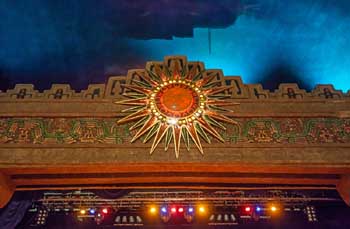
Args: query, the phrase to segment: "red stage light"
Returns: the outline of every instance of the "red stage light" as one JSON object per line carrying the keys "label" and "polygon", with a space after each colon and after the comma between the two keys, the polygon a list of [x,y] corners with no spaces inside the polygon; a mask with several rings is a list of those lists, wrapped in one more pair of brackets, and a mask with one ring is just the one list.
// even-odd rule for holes
{"label": "red stage light", "polygon": [[108,213],[108,209],[107,208],[103,208],[102,211],[105,215],[106,214]]}
{"label": "red stage light", "polygon": [[171,210],[172,213],[176,213],[176,209],[177,211],[176,207],[172,207]]}
{"label": "red stage light", "polygon": [[182,213],[184,210],[182,207],[178,209],[178,212]]}
{"label": "red stage light", "polygon": [[250,212],[251,210],[251,208],[249,207],[245,207],[245,212]]}

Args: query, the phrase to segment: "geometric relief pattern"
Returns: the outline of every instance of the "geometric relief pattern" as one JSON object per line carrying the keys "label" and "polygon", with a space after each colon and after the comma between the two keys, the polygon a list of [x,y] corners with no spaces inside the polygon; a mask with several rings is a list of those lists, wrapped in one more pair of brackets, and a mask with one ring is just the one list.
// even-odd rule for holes
{"label": "geometric relief pattern", "polygon": [[[0,121],[0,144],[78,144],[129,144],[134,132],[130,132],[129,127],[133,124],[127,125],[116,125],[118,119],[114,118],[9,118],[2,118]],[[236,125],[226,124],[226,130],[221,132],[224,139],[227,143],[235,145],[254,143],[263,144],[320,144],[335,143],[340,144],[345,143],[350,144],[350,119],[323,118],[235,118]],[[216,140],[212,139],[214,144]],[[203,144],[204,148],[207,145]]]}
{"label": "geometric relief pattern", "polygon": [[128,126],[116,126],[116,119],[102,119],[88,118],[84,119],[66,118],[54,118],[50,119],[36,118],[9,118],[5,119],[0,119],[0,143],[21,143],[44,144],[67,144],[92,143],[123,144],[129,137]]}
{"label": "geometric relief pattern", "polygon": [[276,91],[272,92],[263,88],[261,84],[244,84],[239,76],[224,76],[221,70],[205,69],[204,63],[196,61],[187,61],[187,58],[183,56],[166,56],[162,62],[147,62],[145,69],[131,69],[126,76],[111,76],[106,84],[92,84],[85,90],[81,92],[77,92],[71,89],[69,85],[61,84],[56,84],[52,85],[51,89],[40,92],[36,90],[33,85],[27,84],[17,84],[14,89],[10,89],[4,92],[0,91],[0,100],[45,100],[49,99],[54,100],[71,100],[75,99],[86,100],[114,99],[121,98],[124,92],[122,86],[124,84],[129,83],[135,79],[137,80],[137,76],[145,74],[146,71],[153,71],[156,67],[163,68],[172,69],[175,63],[179,63],[180,67],[185,67],[189,69],[194,67],[205,76],[214,76],[213,84],[216,86],[229,86],[228,94],[231,99],[278,100],[306,100],[310,101],[319,100],[350,100],[350,91],[347,93],[337,90],[331,85],[317,85],[310,93],[300,88],[295,84],[281,84]]}

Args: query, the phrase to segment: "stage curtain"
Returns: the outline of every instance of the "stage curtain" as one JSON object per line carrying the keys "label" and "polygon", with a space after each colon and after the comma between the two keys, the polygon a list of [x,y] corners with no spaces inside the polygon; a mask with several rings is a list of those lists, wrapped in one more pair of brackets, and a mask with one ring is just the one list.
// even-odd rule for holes
{"label": "stage curtain", "polygon": [[34,198],[32,193],[22,192],[16,192],[13,196],[11,200],[0,212],[0,228],[13,229],[20,223],[26,213],[26,212],[31,205],[32,203]]}

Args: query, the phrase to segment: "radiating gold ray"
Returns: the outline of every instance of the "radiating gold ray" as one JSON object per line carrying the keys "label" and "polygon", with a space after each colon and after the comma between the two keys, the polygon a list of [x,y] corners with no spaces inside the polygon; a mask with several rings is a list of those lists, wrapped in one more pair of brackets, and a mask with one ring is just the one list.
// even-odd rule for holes
{"label": "radiating gold ray", "polygon": [[150,154],[152,154],[158,145],[159,143],[163,138],[168,129],[169,128],[171,128],[165,123],[160,123],[160,125],[156,135],[153,142],[150,152]]}
{"label": "radiating gold ray", "polygon": [[190,124],[186,126],[186,128],[191,138],[197,147],[201,154],[204,154],[203,151],[200,140],[194,125],[192,124]]}
{"label": "radiating gold ray", "polygon": [[224,106],[239,105],[239,103],[235,103],[230,101],[224,100],[213,99],[209,99],[205,102],[209,105]]}
{"label": "radiating gold ray", "polygon": [[117,124],[122,124],[132,121],[137,120],[141,118],[150,114],[150,113],[147,109],[143,109],[139,111],[138,111],[127,116],[117,121]]}
{"label": "radiating gold ray", "polygon": [[228,99],[232,96],[230,95],[226,94],[228,95],[223,94],[219,93],[221,94],[215,94],[207,96],[207,98],[216,99]]}
{"label": "radiating gold ray", "polygon": [[115,103],[117,104],[126,105],[133,105],[137,106],[142,105],[146,105],[147,101],[147,98],[143,97],[145,98],[132,99],[120,101],[116,101]]}
{"label": "radiating gold ray", "polygon": [[190,141],[189,134],[186,128],[182,128],[182,137],[186,147],[187,151],[191,150],[190,149]]}
{"label": "radiating gold ray", "polygon": [[157,131],[159,127],[160,123],[159,122],[157,123],[149,130],[147,135],[146,136],[143,141],[143,143],[145,143],[152,138]]}
{"label": "radiating gold ray", "polygon": [[221,86],[221,87],[209,89],[204,91],[204,94],[208,95],[212,95],[222,92],[231,88],[233,87],[231,86]]}
{"label": "radiating gold ray", "polygon": [[221,82],[219,81],[213,81],[208,83],[204,85],[203,84],[203,89],[206,89],[216,87],[221,85]]}
{"label": "radiating gold ray", "polygon": [[172,128],[174,142],[175,154],[177,159],[179,155],[180,146],[180,143],[182,131],[181,132],[182,126],[177,126],[173,125]]}
{"label": "radiating gold ray", "polygon": [[223,115],[219,114],[215,112],[210,111],[206,111],[206,115],[207,115],[217,120],[223,121],[229,123],[234,124],[238,124],[237,122]]}
{"label": "radiating gold ray", "polygon": [[200,124],[199,123],[195,123],[196,127],[196,129],[198,133],[206,142],[210,144],[211,142],[210,138],[208,136],[202,128]]}
{"label": "radiating gold ray", "polygon": [[138,86],[144,87],[147,88],[152,88],[152,84],[151,86],[147,81],[142,82],[144,81],[141,81],[133,79],[133,83],[137,85]]}
{"label": "radiating gold ray", "polygon": [[214,75],[210,75],[202,79],[197,81],[196,84],[197,87],[202,87],[204,86],[211,81],[217,76],[213,74]]}
{"label": "radiating gold ray", "polygon": [[133,142],[143,135],[155,125],[159,122],[155,116],[153,116],[149,118],[145,123],[134,136],[131,141],[132,142]]}
{"label": "radiating gold ray", "polygon": [[149,78],[158,84],[162,81],[161,80],[159,76],[153,72],[149,70],[146,70],[149,76]]}
{"label": "radiating gold ray", "polygon": [[201,71],[199,72],[192,78],[192,82],[196,82],[196,81],[200,80],[201,77],[203,72],[205,71]]}
{"label": "radiating gold ray", "polygon": [[165,136],[165,151],[167,151],[171,142],[173,138],[173,133],[171,129],[169,128],[167,131],[166,135]]}
{"label": "radiating gold ray", "polygon": [[185,77],[185,79],[190,80],[188,81],[192,81],[193,77],[196,75],[197,69],[197,65],[194,65],[189,72]]}
{"label": "radiating gold ray", "polygon": [[222,112],[232,112],[230,113],[234,112],[230,109],[224,108],[225,107],[220,107],[212,105],[208,105],[207,107],[214,112],[219,112],[217,111]]}
{"label": "radiating gold ray", "polygon": [[174,65],[173,76],[174,79],[176,80],[180,79],[180,67],[178,62],[176,61]]}
{"label": "radiating gold ray", "polygon": [[123,93],[122,95],[131,99],[137,99],[144,98],[145,94],[134,92],[136,93],[127,92],[129,93]]}
{"label": "radiating gold ray", "polygon": [[168,78],[161,68],[157,65],[156,65],[154,69],[155,69],[156,74],[159,76],[163,83],[164,82],[168,79]]}
{"label": "radiating gold ray", "polygon": [[226,130],[226,127],[220,123],[218,122],[214,119],[210,118],[210,116],[205,115],[204,117],[205,121],[206,121],[210,124],[219,128],[223,130]]}
{"label": "radiating gold ray", "polygon": [[201,126],[203,128],[209,133],[216,138],[221,141],[224,142],[224,140],[220,134],[209,124],[202,118],[200,118],[199,117],[198,122]]}
{"label": "radiating gold ray", "polygon": [[149,117],[150,116],[147,116],[143,117],[143,118],[139,120],[129,128],[129,131],[131,131],[141,126],[146,122]]}
{"label": "radiating gold ray", "polygon": [[141,106],[136,106],[125,109],[124,109],[120,112],[124,113],[127,113],[136,112],[140,110],[145,108],[147,106],[143,105]]}
{"label": "radiating gold ray", "polygon": [[146,74],[140,75],[142,74],[136,74],[145,81],[149,83],[152,87],[155,87],[159,85],[160,84],[156,81],[152,79],[147,75]]}
{"label": "radiating gold ray", "polygon": [[133,85],[123,85],[124,88],[127,88],[134,91],[147,95],[152,91],[149,89],[144,88],[139,86]]}

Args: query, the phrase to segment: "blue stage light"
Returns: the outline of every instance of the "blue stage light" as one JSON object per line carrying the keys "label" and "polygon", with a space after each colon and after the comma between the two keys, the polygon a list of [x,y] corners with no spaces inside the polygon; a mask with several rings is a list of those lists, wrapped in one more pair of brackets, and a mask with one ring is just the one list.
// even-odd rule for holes
{"label": "blue stage light", "polygon": [[167,212],[167,208],[166,207],[162,207],[161,210],[161,212],[166,213]]}
{"label": "blue stage light", "polygon": [[259,207],[256,207],[256,212],[260,212],[261,211],[261,207],[257,206]]}
{"label": "blue stage light", "polygon": [[90,209],[89,212],[91,214],[95,214],[96,210],[95,212],[95,209]]}
{"label": "blue stage light", "polygon": [[188,210],[189,213],[192,213],[194,211],[193,207],[189,207]]}

